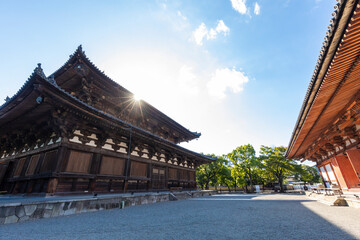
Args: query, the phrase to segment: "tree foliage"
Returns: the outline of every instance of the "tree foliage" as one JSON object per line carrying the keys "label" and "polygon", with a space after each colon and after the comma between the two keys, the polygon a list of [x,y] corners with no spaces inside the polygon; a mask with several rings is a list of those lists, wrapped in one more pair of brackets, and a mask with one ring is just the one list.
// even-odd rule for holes
{"label": "tree foliage", "polygon": [[315,183],[319,183],[321,182],[321,178],[316,168],[314,167],[303,165],[301,165],[301,169],[296,173],[295,172],[294,178],[299,181],[303,181],[305,184],[308,183],[312,184]]}
{"label": "tree foliage", "polygon": [[[214,186],[216,185],[216,184],[219,180],[219,178],[223,173],[225,167],[226,161],[223,157],[218,157],[216,161],[213,162],[208,164],[204,164],[198,167],[196,174],[197,183],[203,188],[208,189],[210,184]],[[212,155],[208,155],[210,156],[214,156],[213,153]]]}
{"label": "tree foliage", "polygon": [[[198,167],[196,174],[197,182],[202,188],[209,189],[209,186],[226,186],[229,190],[234,187],[240,187],[247,191],[254,191],[254,185],[264,185],[276,183],[279,183],[281,192],[284,192],[284,182],[286,178],[291,176],[301,181],[311,183],[320,182],[320,177],[315,168],[303,165],[298,165],[296,161],[292,159],[286,159],[284,155],[286,150],[285,146],[275,147],[262,146],[260,150],[260,156],[256,156],[255,150],[251,144],[249,144],[236,147],[232,152],[222,156],[218,156],[216,161],[208,164],[204,164]],[[216,155],[213,154],[208,156],[214,157]]]}
{"label": "tree foliage", "polygon": [[268,174],[276,178],[280,186],[280,191],[284,193],[284,187],[283,185],[285,178],[290,176],[299,171],[299,166],[294,159],[288,159],[285,157],[286,147],[281,146],[279,147],[274,147],[262,146],[260,150],[260,158],[264,163],[265,169]]}
{"label": "tree foliage", "polygon": [[248,181],[250,186],[251,191],[253,191],[253,184],[261,181],[261,176],[260,172],[261,163],[256,156],[255,150],[251,144],[246,144],[248,145],[243,145],[238,147],[230,153],[226,155],[233,165],[235,169],[234,173],[238,180],[243,180]]}

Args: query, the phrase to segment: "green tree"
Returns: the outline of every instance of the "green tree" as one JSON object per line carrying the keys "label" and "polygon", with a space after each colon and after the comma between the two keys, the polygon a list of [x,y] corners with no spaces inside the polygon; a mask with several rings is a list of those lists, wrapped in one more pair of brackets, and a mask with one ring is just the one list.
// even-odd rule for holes
{"label": "green tree", "polygon": [[238,174],[240,181],[242,174],[241,175],[242,171],[248,179],[250,184],[251,191],[253,191],[253,185],[254,173],[255,169],[259,167],[260,163],[256,156],[256,152],[251,144],[246,144],[248,145],[243,145],[238,147],[230,153],[226,155],[231,161],[235,169],[234,173]]}
{"label": "green tree", "polygon": [[[218,183],[219,177],[225,167],[226,161],[223,157],[217,157],[217,160],[213,162],[206,164],[200,165],[197,170],[196,175],[197,182],[202,188],[209,189],[209,185],[211,184],[215,186]],[[209,155],[212,156],[216,156],[214,155]]]}
{"label": "green tree", "polygon": [[230,166],[224,166],[224,167],[220,173],[219,172],[218,179],[218,183],[222,186],[226,186],[230,192],[232,187],[234,187],[236,183],[235,180],[232,175],[232,167]]}
{"label": "green tree", "polygon": [[321,178],[316,168],[314,167],[309,166],[305,165],[301,165],[300,170],[296,173],[295,174],[295,179],[302,181],[306,184],[307,183],[314,184],[312,183],[317,183],[321,182]]}
{"label": "green tree", "polygon": [[297,165],[296,161],[292,159],[287,159],[284,155],[286,151],[286,147],[281,146],[279,147],[273,147],[275,148],[265,146],[261,146],[260,157],[264,162],[266,172],[271,176],[274,176],[277,180],[280,186],[280,191],[284,193],[284,186],[283,188],[284,179],[289,176],[293,175],[299,171],[299,165]]}

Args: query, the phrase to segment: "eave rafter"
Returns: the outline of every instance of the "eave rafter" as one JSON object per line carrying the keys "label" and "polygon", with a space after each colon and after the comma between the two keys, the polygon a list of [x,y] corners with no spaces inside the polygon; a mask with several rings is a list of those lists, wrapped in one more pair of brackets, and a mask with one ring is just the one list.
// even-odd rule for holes
{"label": "eave rafter", "polygon": [[[358,100],[354,101],[354,98],[358,99],[358,92],[360,88],[356,84],[360,71],[359,63],[360,59],[360,43],[359,38],[360,20],[358,12],[360,8],[359,1],[340,1],[335,7],[335,11],[323,47],[311,81],[301,110],[287,150],[286,156],[292,158],[307,158],[312,160],[329,157],[334,153],[342,151],[345,147],[353,146],[358,139],[354,130],[358,129],[359,110],[351,104],[358,104]],[[339,136],[342,138],[340,142]]]}

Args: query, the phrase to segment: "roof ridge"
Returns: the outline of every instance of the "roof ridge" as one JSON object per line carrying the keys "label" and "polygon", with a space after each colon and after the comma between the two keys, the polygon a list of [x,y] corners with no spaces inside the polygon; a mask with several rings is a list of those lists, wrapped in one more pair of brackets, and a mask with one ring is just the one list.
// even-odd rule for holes
{"label": "roof ridge", "polygon": [[5,101],[6,102],[1,105],[0,106],[0,110],[6,106],[16,98],[23,90],[35,80],[36,76],[38,76],[46,80],[48,80],[42,68],[41,67],[41,63],[38,63],[36,68],[34,69],[32,73],[21,87],[12,97],[6,97]]}

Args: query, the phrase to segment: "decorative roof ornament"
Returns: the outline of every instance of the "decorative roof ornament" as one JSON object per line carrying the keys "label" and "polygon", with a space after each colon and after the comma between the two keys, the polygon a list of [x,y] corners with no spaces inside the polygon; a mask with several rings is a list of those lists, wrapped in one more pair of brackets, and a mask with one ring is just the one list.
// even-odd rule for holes
{"label": "decorative roof ornament", "polygon": [[54,78],[54,75],[53,74],[51,75],[47,78],[48,82],[49,82],[54,85],[58,85],[57,84]]}
{"label": "decorative roof ornament", "polygon": [[45,74],[44,73],[42,68],[41,67],[41,63],[36,64],[38,65],[35,69],[35,71],[33,71],[45,79],[47,79]]}
{"label": "decorative roof ornament", "polygon": [[81,43],[76,50],[75,53],[76,57],[79,58],[81,57],[81,55],[85,54],[85,53],[82,48],[82,47]]}
{"label": "decorative roof ornament", "polygon": [[8,95],[4,100],[6,102],[8,102],[10,99]]}

